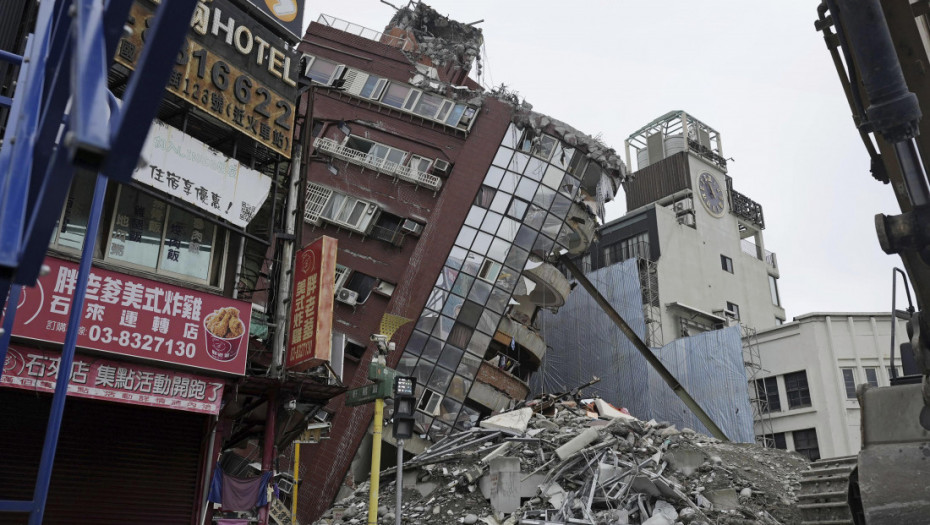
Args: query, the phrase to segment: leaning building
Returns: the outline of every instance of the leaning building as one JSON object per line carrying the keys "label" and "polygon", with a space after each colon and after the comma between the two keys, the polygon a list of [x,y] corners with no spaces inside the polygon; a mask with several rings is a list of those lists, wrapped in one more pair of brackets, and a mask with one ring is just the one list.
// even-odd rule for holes
{"label": "leaning building", "polygon": [[[383,34],[323,15],[311,25],[298,50],[304,54],[305,74],[313,80],[299,110],[308,118],[312,149],[305,171],[302,244],[324,235],[338,239],[332,361],[349,388],[367,383],[368,365],[377,351],[371,336],[382,332],[382,320],[399,320],[387,366],[417,378],[416,439],[406,442],[413,452],[454,431],[470,428],[482,417],[508,408],[528,395],[527,378],[538,368],[547,344],[531,325],[539,310],[562,306],[570,290],[569,283],[550,262],[562,252],[581,254],[592,243],[605,202],[613,198],[626,176],[626,168],[614,151],[566,124],[536,112],[505,90],[486,91],[470,78],[483,42],[480,29],[447,19],[423,4],[399,10]],[[308,453],[306,481],[300,490],[299,515],[303,519],[319,517],[343,487],[368,470],[350,468],[372,420],[372,405],[350,408],[339,397],[327,408],[333,413],[330,439]]]}

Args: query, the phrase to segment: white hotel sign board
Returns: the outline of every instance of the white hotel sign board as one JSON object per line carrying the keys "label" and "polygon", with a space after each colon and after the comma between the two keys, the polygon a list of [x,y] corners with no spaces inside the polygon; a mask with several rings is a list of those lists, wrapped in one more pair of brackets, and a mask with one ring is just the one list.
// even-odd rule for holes
{"label": "white hotel sign board", "polygon": [[183,132],[156,120],[152,126],[142,152],[144,163],[133,172],[133,179],[191,204],[205,211],[240,227],[246,227],[266,199],[270,190],[271,178],[244,166]]}

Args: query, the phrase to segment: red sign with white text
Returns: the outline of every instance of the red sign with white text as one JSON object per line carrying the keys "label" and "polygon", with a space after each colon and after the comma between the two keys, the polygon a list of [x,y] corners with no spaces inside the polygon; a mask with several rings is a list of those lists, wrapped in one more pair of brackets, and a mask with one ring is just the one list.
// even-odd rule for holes
{"label": "red sign with white text", "polygon": [[[158,369],[138,364],[110,361],[106,359],[75,355],[68,390],[70,396],[173,409],[208,414],[218,414],[221,406],[224,381],[171,370]],[[8,349],[0,381],[0,385],[26,390],[52,393],[55,389],[60,361],[60,353],[11,345]]]}
{"label": "red sign with white text", "polygon": [[[246,364],[251,303],[236,300],[99,268],[91,268],[77,343],[80,347],[206,370],[243,375]],[[46,256],[45,262],[52,271],[39,279],[36,287],[23,287],[15,318],[13,336],[63,344],[76,282],[78,265],[70,262]]]}
{"label": "red sign with white text", "polygon": [[287,369],[304,370],[330,360],[331,347],[337,240],[324,236],[297,252],[295,263],[288,346],[285,365]]}

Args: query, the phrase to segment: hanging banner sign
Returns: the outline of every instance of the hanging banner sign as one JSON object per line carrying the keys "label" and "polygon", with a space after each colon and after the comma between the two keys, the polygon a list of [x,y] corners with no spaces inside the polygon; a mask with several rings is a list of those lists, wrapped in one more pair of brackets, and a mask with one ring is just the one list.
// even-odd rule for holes
{"label": "hanging banner sign", "polygon": [[296,253],[294,280],[291,301],[291,314],[289,328],[289,339],[285,365],[287,369],[300,371],[329,361],[331,348],[337,242],[334,238],[324,236]]}
{"label": "hanging banner sign", "polygon": [[299,42],[303,35],[303,24],[304,4],[304,0],[249,0],[250,3],[255,6],[268,17],[269,20],[287,30],[291,36],[295,38],[295,42]]}
{"label": "hanging banner sign", "polygon": [[[182,366],[232,374],[244,375],[246,366],[251,303],[210,294],[99,268],[91,268],[77,343],[80,347]],[[51,270],[32,287],[23,287],[14,322],[12,336],[60,344],[64,342],[77,276],[77,264],[47,256],[45,262]]]}
{"label": "hanging banner sign", "polygon": [[[75,355],[68,390],[69,396],[164,408],[214,415],[218,414],[221,406],[224,381],[171,370],[160,369],[132,363],[118,362],[81,355]],[[61,357],[59,352],[10,345],[5,360],[0,385],[24,390],[53,393],[56,385]]]}
{"label": "hanging banner sign", "polygon": [[244,229],[267,199],[272,179],[246,167],[177,129],[154,120],[141,154],[148,164],[136,169],[132,176],[134,180],[178,198]]}
{"label": "hanging banner sign", "polygon": [[[291,156],[299,61],[297,55],[284,40],[227,0],[198,3],[191,21],[191,29],[176,58],[175,65],[169,76],[167,90],[250,138],[287,158]],[[155,6],[147,0],[137,0],[132,6],[127,26],[131,30],[120,40],[115,61],[133,70],[144,46],[146,29],[154,19]]]}

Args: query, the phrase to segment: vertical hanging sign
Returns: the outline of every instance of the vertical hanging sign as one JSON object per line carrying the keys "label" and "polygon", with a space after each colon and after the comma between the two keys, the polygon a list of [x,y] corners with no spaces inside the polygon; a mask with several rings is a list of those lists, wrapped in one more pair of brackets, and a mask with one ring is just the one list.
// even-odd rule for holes
{"label": "vertical hanging sign", "polygon": [[298,371],[316,366],[330,359],[337,245],[337,239],[324,236],[297,252],[296,257],[291,302],[291,312],[288,330],[289,336],[285,364],[286,369]]}

